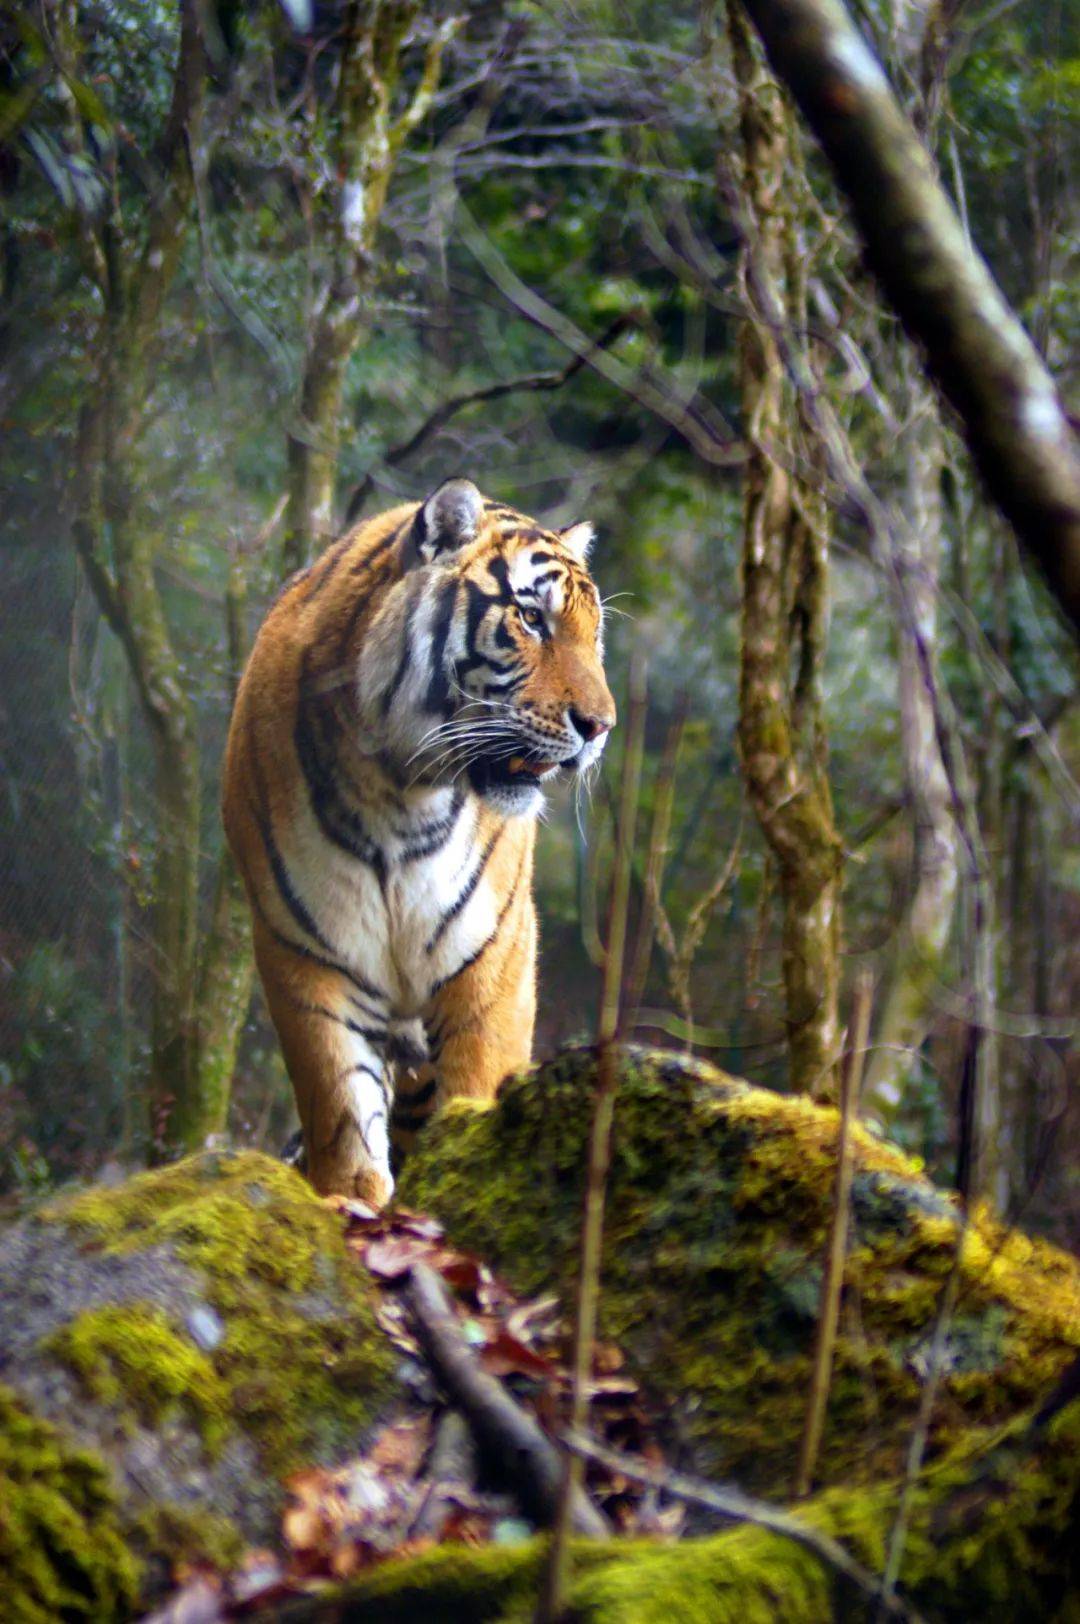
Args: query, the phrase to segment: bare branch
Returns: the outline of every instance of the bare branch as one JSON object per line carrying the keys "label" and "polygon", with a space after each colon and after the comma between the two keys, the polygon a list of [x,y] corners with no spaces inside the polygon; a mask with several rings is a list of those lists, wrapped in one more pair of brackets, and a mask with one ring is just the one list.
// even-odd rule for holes
{"label": "bare branch", "polygon": [[[589,1144],[572,1362],[571,1426],[581,1432],[587,1423],[589,1382],[592,1366],[598,1311],[605,1199],[618,1080],[616,1061],[633,851],[644,746],[645,670],[639,654],[630,668],[628,736],[623,759],[615,859],[597,1042],[597,1077]],[[573,1509],[583,1493],[584,1470],[580,1459],[571,1454],[566,1457],[558,1510],[536,1616],[539,1624],[554,1624],[564,1612],[570,1561],[569,1539]]]}
{"label": "bare branch", "polygon": [[389,138],[391,151],[395,154],[430,111],[440,79],[443,53],[446,45],[463,24],[464,17],[448,17],[438,24],[428,43],[420,80],[408,106],[391,128]]}
{"label": "bare branch", "polygon": [[706,464],[725,467],[741,464],[745,451],[735,432],[713,405],[667,373],[665,377],[642,371],[637,372],[605,352],[595,353],[587,337],[569,317],[546,301],[518,277],[459,197],[457,207],[462,240],[506,299],[520,313],[585,360],[609,382],[677,432]]}
{"label": "bare branch", "polygon": [[[636,321],[635,313],[629,312],[618,316],[596,341],[590,353],[576,355],[560,370],[528,374],[455,395],[435,408],[409,438],[383,453],[380,462],[383,467],[395,467],[405,460],[452,418],[467,407],[502,398],[515,393],[552,391],[561,388],[589,362],[591,355],[608,348]],[[358,517],[364,503],[375,487],[375,476],[370,471],[352,493],[346,510],[346,523],[351,524]]]}
{"label": "bare branch", "polygon": [[[526,1510],[541,1526],[550,1523],[555,1513],[562,1467],[558,1451],[531,1416],[516,1404],[500,1382],[481,1367],[461,1331],[441,1278],[427,1263],[413,1263],[403,1291],[416,1327],[418,1339],[442,1387],[465,1416],[489,1465],[508,1478]],[[609,1531],[606,1520],[579,1489],[572,1508],[572,1523],[577,1532],[602,1539]]]}
{"label": "bare branch", "polygon": [[821,1286],[812,1378],[796,1474],[795,1493],[798,1498],[810,1492],[824,1427],[826,1409],[832,1376],[835,1342],[847,1249],[852,1173],[852,1132],[858,1113],[859,1092],[868,1039],[873,980],[863,971],[856,982],[852,1038],[841,1075],[840,1120],[836,1152],[837,1160],[829,1241]]}

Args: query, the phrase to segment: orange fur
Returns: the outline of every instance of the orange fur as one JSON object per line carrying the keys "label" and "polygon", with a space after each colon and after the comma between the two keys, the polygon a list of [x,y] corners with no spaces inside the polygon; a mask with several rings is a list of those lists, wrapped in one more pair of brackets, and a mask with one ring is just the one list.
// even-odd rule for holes
{"label": "orange fur", "polygon": [[599,604],[573,531],[561,536],[482,498],[460,480],[423,504],[407,504],[359,525],[287,584],[266,615],[239,687],[226,751],[223,808],[226,831],[250,895],[259,972],[296,1094],[310,1175],[316,1188],[384,1202],[393,1187],[383,1143],[392,1102],[405,1137],[430,1106],[458,1096],[489,1100],[505,1074],[529,1064],[535,1015],[536,920],[531,886],[535,832],[533,778],[552,761],[580,762],[615,719],[599,646]]}

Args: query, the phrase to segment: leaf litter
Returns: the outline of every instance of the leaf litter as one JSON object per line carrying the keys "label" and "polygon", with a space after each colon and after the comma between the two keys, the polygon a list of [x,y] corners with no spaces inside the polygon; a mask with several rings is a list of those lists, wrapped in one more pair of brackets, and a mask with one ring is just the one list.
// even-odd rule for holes
{"label": "leaf litter", "polygon": [[[379,1213],[361,1201],[332,1196],[325,1201],[342,1216],[347,1246],[378,1287],[377,1324],[403,1357],[405,1394],[395,1415],[377,1430],[366,1451],[337,1469],[310,1467],[289,1478],[278,1551],[250,1550],[232,1573],[195,1565],[176,1570],[177,1590],[144,1624],[222,1624],[294,1596],[320,1591],[380,1562],[407,1557],[438,1543],[500,1544],[528,1538],[532,1531],[512,1498],[477,1479],[475,1453],[440,1449],[450,1416],[429,1376],[399,1290],[416,1262],[431,1266],[449,1288],[462,1332],[482,1368],[505,1383],[516,1402],[530,1411],[549,1436],[556,1437],[569,1418],[571,1378],[566,1362],[570,1332],[555,1295],[522,1300],[481,1259],[450,1244],[438,1220],[403,1207]],[[615,1343],[595,1348],[589,1395],[591,1432],[600,1440],[659,1469],[666,1464],[645,1399]],[[586,1489],[619,1534],[678,1535],[684,1517],[680,1503],[661,1505],[657,1492],[590,1461],[586,1474]]]}

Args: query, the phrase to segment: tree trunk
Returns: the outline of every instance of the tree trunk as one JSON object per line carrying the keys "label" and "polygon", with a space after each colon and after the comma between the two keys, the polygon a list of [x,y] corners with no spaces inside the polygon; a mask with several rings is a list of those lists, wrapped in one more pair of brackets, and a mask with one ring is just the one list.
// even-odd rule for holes
{"label": "tree trunk", "polygon": [[283,552],[285,569],[296,570],[309,562],[335,534],[335,490],[346,370],[365,333],[365,304],[373,282],[375,240],[396,160],[405,139],[427,114],[439,79],[443,49],[457,23],[440,23],[430,37],[420,81],[407,107],[396,119],[391,115],[403,46],[420,9],[418,0],[350,0],[345,16],[332,161],[341,186],[330,194],[331,217],[325,221],[320,287],[311,310],[297,415],[288,437],[288,494]]}
{"label": "tree trunk", "polygon": [[1080,628],[1080,451],[1052,376],[966,235],[923,146],[898,103],[887,78],[840,0],[745,0],[778,77],[787,84],[824,149],[850,203],[875,272],[910,335],[924,345],[927,363],[962,420],[969,444],[988,487],[1075,628]]}
{"label": "tree trunk", "polygon": [[[824,764],[824,741],[815,694],[823,644],[823,507],[809,490],[799,490],[787,470],[795,434],[795,414],[774,332],[759,316],[753,286],[768,287],[771,306],[791,314],[794,294],[788,278],[791,223],[783,202],[793,158],[783,97],[757,55],[741,6],[732,2],[728,11],[733,61],[739,94],[744,199],[754,239],[743,246],[742,267],[747,313],[739,338],[738,369],[747,452],[744,480],[739,746],[749,798],[776,861],[783,913],[782,950],[792,1089],[810,1094],[828,1086],[838,1054],[838,999],[841,866]],[[793,692],[790,671],[797,653],[798,675]]]}
{"label": "tree trunk", "polygon": [[[868,1061],[864,1098],[867,1108],[888,1120],[902,1106],[904,1087],[932,1017],[934,989],[951,932],[958,891],[958,843],[950,789],[937,738],[934,705],[908,617],[898,616],[898,665],[902,755],[906,790],[914,821],[914,845],[910,896],[894,939],[874,1042]],[[942,530],[941,476],[944,463],[942,428],[932,398],[906,353],[900,360],[909,385],[903,413],[908,425],[903,523],[893,530],[906,583],[908,612],[936,669],[937,618]]]}

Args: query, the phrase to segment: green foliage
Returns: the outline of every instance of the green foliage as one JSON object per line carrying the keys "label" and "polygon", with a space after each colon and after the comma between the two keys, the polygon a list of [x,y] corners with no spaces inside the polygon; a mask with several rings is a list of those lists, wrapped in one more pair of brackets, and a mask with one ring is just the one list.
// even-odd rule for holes
{"label": "green foliage", "polygon": [[[71,1118],[76,1104],[116,1062],[115,1030],[99,993],[59,945],[45,942],[35,945],[10,975],[6,990],[9,1012],[7,1053],[0,1063],[0,1136],[0,1186],[8,1184],[27,1194],[48,1187],[51,1163],[62,1165],[86,1143],[85,1128]],[[98,1106],[107,1115],[101,1129],[115,1131],[116,1104],[105,1099]]]}

